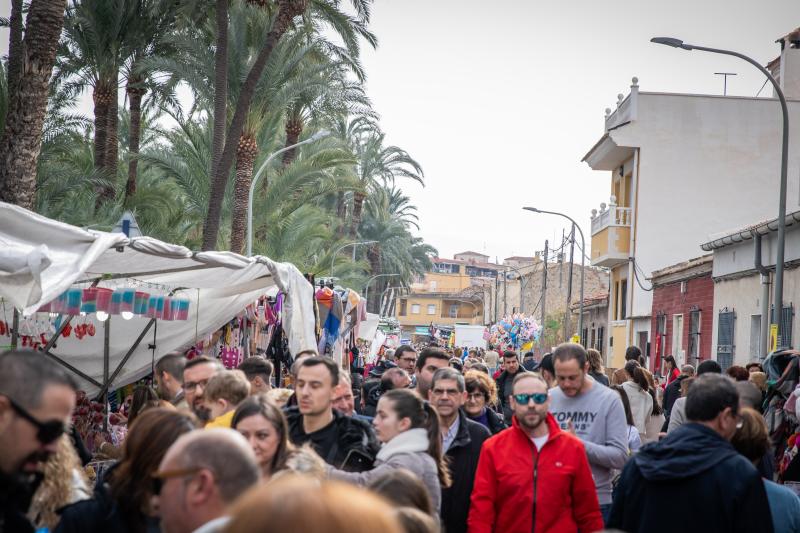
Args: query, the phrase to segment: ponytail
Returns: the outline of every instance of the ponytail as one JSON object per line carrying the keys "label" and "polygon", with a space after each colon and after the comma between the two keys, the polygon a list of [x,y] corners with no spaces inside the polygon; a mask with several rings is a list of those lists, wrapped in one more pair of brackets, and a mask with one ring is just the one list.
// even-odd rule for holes
{"label": "ponytail", "polygon": [[443,453],[443,448],[439,417],[437,412],[427,401],[423,401],[415,392],[407,389],[393,389],[385,393],[382,397],[392,402],[392,406],[399,419],[408,418],[411,422],[411,429],[422,428],[426,430],[429,443],[427,452],[434,460],[437,466],[438,478],[443,489],[451,486],[451,479],[448,465]]}
{"label": "ponytail", "polygon": [[641,366],[634,361],[629,361],[625,366],[625,370],[631,377],[632,381],[639,385],[644,392],[649,392],[650,390],[649,382],[645,373]]}

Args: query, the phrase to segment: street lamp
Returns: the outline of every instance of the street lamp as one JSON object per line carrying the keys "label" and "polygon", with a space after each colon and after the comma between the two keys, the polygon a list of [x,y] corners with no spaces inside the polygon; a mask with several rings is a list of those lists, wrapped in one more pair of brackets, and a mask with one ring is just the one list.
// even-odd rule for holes
{"label": "street lamp", "polygon": [[333,277],[334,269],[334,264],[335,258],[337,253],[348,246],[354,246],[354,253],[355,249],[358,245],[375,244],[379,241],[373,240],[369,240],[367,241],[360,241],[347,243],[341,246],[334,251],[332,256],[330,276]]}
{"label": "street lamp", "polygon": [[247,230],[247,257],[252,256],[252,243],[253,239],[252,214],[254,196],[254,192],[258,181],[265,172],[268,165],[275,157],[285,152],[306,144],[320,140],[332,134],[324,129],[313,134],[312,136],[305,140],[283,148],[271,154],[261,166],[256,173],[251,183],[249,192],[247,216],[248,221]]}
{"label": "street lamp", "polygon": [[[581,228],[572,218],[565,214],[557,212],[543,210],[532,207],[523,207],[523,209],[536,213],[556,215],[568,219],[579,232],[581,237],[581,266],[580,289],[579,326],[579,337],[583,342],[583,320],[584,298],[585,255],[583,252],[585,249],[585,239]],[[569,314],[569,308],[567,311],[567,317]]]}
{"label": "street lamp", "polygon": [[778,337],[781,338],[781,322],[780,318],[782,314],[785,243],[785,228],[788,154],[789,128],[789,120],[788,109],[785,97],[779,84],[769,71],[753,59],[738,52],[695,45],[685,43],[680,39],[668,37],[653,37],[651,42],[691,51],[696,50],[737,57],[751,64],[764,74],[773,86],[781,104],[783,120],[781,167],[778,216],[777,220],[778,226],[778,242],[776,256],[776,265],[774,291],[774,322],[777,326]]}

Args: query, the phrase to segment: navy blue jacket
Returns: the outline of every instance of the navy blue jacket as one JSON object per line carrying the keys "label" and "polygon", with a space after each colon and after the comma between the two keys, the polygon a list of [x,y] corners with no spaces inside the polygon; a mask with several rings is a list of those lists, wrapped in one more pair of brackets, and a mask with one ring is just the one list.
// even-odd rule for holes
{"label": "navy blue jacket", "polygon": [[[675,430],[662,440],[645,446],[629,461],[623,470],[615,491],[608,526],[632,533],[668,533],[698,531],[705,533],[772,533],[773,527],[769,506],[762,479],[753,465],[716,432],[702,424],[688,423]],[[673,511],[664,516],[665,505]]]}

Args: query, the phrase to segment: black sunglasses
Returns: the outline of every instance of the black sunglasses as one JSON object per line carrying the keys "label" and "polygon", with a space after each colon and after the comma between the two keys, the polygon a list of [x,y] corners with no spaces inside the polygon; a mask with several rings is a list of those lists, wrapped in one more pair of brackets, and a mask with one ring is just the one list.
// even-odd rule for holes
{"label": "black sunglasses", "polygon": [[66,426],[63,421],[55,420],[44,422],[39,421],[12,399],[7,398],[13,410],[21,417],[33,425],[37,428],[37,438],[42,445],[46,445],[52,443],[64,434],[66,430]]}
{"label": "black sunglasses", "polygon": [[535,393],[531,394],[517,394],[513,395],[516,402],[522,405],[527,405],[532,398],[535,404],[539,405],[543,404],[547,401],[548,395],[547,393]]}

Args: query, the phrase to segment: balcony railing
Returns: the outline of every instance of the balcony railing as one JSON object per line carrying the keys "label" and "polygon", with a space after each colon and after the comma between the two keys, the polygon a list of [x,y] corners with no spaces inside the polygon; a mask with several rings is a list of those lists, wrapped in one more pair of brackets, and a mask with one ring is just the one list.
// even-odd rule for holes
{"label": "balcony railing", "polygon": [[612,197],[610,205],[602,204],[600,211],[592,210],[591,224],[592,236],[610,226],[630,227],[632,212],[630,207],[620,207],[616,206],[614,197]]}

